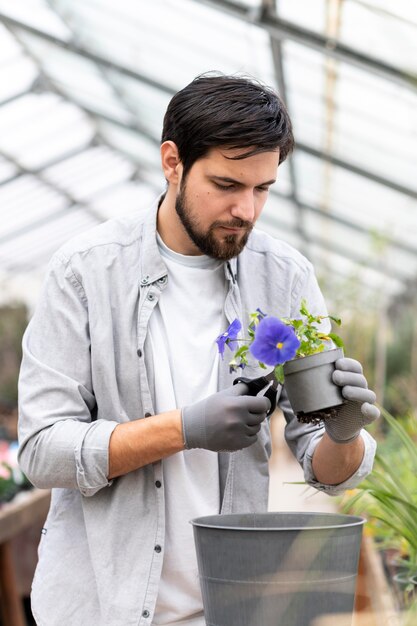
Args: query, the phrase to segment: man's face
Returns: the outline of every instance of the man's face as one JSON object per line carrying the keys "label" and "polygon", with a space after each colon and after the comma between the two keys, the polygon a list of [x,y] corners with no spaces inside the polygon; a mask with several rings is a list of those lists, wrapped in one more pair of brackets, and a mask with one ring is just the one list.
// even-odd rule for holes
{"label": "man's face", "polygon": [[213,149],[203,158],[195,162],[184,179],[180,183],[175,206],[177,214],[190,240],[190,244],[202,253],[221,260],[227,260],[238,255],[244,247],[251,231],[263,208],[268,196],[269,186],[275,181],[279,158],[279,151],[261,153],[239,160],[231,160],[230,157],[245,153],[248,149],[240,150]]}

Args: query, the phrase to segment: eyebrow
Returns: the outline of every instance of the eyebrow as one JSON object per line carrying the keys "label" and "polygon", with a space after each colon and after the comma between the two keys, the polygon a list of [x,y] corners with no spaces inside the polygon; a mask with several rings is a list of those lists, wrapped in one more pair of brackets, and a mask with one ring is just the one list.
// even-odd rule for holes
{"label": "eyebrow", "polygon": [[[213,180],[215,180],[227,183],[234,184],[238,186],[243,186],[245,185],[241,182],[232,178],[213,175],[210,175],[212,176],[208,176]],[[266,181],[255,186],[259,187],[262,186],[271,185],[275,183],[277,179],[271,179],[273,180]]]}

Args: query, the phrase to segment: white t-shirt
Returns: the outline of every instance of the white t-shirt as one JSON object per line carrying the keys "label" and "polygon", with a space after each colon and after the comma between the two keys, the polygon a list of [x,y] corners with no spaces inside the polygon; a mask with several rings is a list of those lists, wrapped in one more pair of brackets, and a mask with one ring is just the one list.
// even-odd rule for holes
{"label": "white t-shirt", "polygon": [[[226,285],[223,263],[206,256],[186,256],[170,251],[158,235],[158,244],[168,270],[168,282],[150,319],[149,334],[155,367],[155,411],[159,413],[192,404],[217,391],[219,359],[215,339],[226,327],[224,307]],[[153,625],[170,625],[205,626],[192,527],[189,521],[196,517],[219,513],[220,504],[218,460],[217,453],[201,449],[193,449],[175,454],[163,460],[163,475],[165,486],[166,522],[164,559],[162,574]]]}

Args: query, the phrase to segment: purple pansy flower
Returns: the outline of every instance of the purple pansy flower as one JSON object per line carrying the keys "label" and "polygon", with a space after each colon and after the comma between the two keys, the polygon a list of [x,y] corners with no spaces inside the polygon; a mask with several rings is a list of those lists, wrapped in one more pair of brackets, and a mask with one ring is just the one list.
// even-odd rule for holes
{"label": "purple pansy flower", "polygon": [[224,333],[217,337],[216,341],[218,348],[219,353],[223,359],[225,344],[229,345],[229,348],[232,349],[229,344],[237,339],[237,336],[240,331],[242,326],[240,321],[236,318],[229,326],[227,330]]}
{"label": "purple pansy flower", "polygon": [[294,329],[281,321],[278,318],[269,316],[262,319],[256,329],[255,338],[250,347],[250,351],[257,360],[267,365],[274,366],[284,363],[294,357],[299,346],[300,342],[295,333]]}

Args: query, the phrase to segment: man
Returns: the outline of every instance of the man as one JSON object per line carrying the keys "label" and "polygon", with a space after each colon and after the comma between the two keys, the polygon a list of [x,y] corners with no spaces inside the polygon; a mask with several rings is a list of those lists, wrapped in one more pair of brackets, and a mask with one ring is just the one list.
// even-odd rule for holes
{"label": "man", "polygon": [[[87,626],[204,625],[204,620],[190,519],[206,514],[267,510],[269,441],[268,399],[248,396],[246,384],[233,385],[233,377],[216,353],[215,339],[235,317],[242,319],[258,307],[275,316],[297,316],[301,299],[306,298],[312,311],[325,313],[325,306],[310,263],[290,246],[252,229],[263,208],[280,164],[293,147],[291,124],[282,102],[272,90],[244,78],[211,75],[199,77],[172,98],[164,119],[160,158],[168,189],[149,211],[134,218],[110,221],[64,245],[51,260],[39,305],[26,333],[20,381],[20,463],[35,486],[52,489],[51,509],[43,532],[32,597],[33,611],[39,626]],[[334,376],[348,402],[330,426],[299,424],[283,394],[281,404],[287,420],[286,440],[304,469],[307,482],[332,494],[357,484],[371,469],[375,442],[361,427],[379,415],[358,362],[341,358]],[[244,375],[257,378],[260,370],[253,362]]]}

